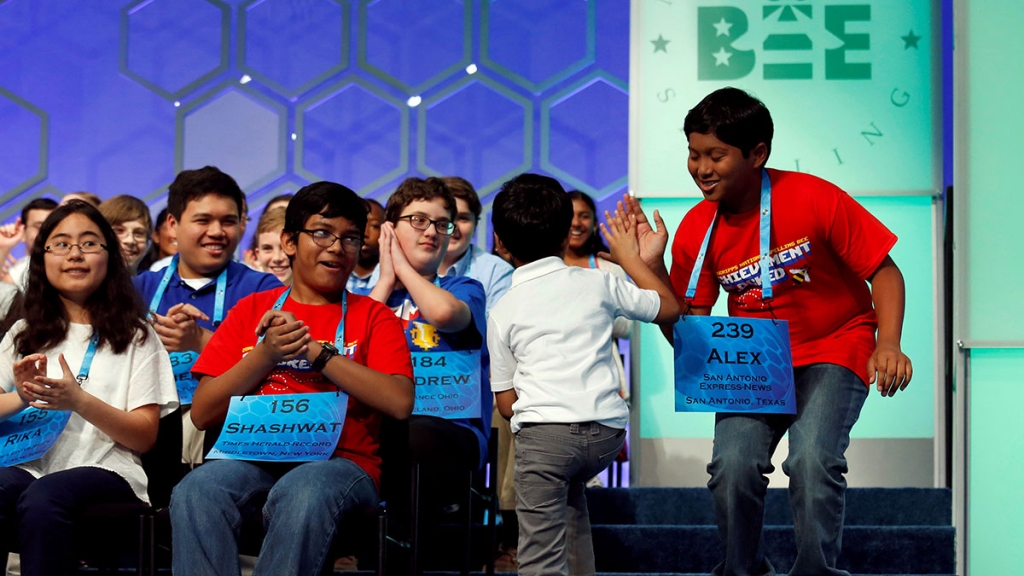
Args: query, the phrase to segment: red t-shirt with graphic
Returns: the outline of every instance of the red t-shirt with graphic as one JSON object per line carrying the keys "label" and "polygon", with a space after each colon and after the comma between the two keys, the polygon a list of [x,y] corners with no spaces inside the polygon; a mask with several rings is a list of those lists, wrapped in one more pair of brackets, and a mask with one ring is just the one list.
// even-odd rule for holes
{"label": "red t-shirt with graphic", "polygon": [[[345,354],[357,363],[386,374],[412,377],[411,359],[402,327],[391,309],[368,297],[349,294],[344,330]],[[237,303],[211,338],[192,370],[198,379],[203,375],[218,377],[233,366],[257,344],[256,327],[265,312],[272,309],[284,287],[249,295]],[[378,454],[381,413],[350,396],[347,412],[335,455],[349,459],[361,467],[379,486],[380,458]],[[337,391],[337,386],[312,369],[304,359],[281,363],[265,376],[255,395]],[[311,337],[321,342],[334,343],[338,324],[342,319],[341,304],[305,305],[288,298],[281,309],[290,312],[309,327]]]}
{"label": "red t-shirt with graphic", "polygon": [[[770,244],[773,297],[770,307],[778,318],[789,322],[794,367],[826,362],[843,366],[857,374],[867,383],[867,361],[874,350],[877,320],[866,280],[878,269],[898,238],[850,196],[831,183],[811,175],[770,169],[772,207]],[[761,299],[759,243],[759,208],[739,214],[719,214],[691,305],[710,308],[717,301],[720,285],[728,294],[728,311],[731,316],[771,319],[771,310]],[[677,295],[684,296],[702,242],[718,206],[704,200],[687,213],[677,231],[672,248],[671,278]]]}

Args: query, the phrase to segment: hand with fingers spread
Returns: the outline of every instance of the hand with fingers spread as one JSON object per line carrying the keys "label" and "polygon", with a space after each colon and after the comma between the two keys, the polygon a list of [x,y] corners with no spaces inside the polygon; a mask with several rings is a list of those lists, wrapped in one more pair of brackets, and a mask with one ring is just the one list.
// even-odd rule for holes
{"label": "hand with fingers spread", "polygon": [[41,354],[33,354],[13,363],[14,379],[16,390],[25,403],[30,403],[33,399],[28,394],[25,384],[33,383],[37,377],[45,377],[47,369],[47,359],[45,355]]}
{"label": "hand with fingers spread", "polygon": [[309,329],[303,321],[298,321],[292,313],[281,310],[271,310],[266,313],[260,323],[266,326],[263,339],[259,345],[268,359],[275,365],[283,361],[287,361],[302,357],[308,353],[310,341]]}
{"label": "hand with fingers spread", "polygon": [[874,384],[883,397],[892,397],[899,391],[904,391],[912,379],[913,370],[911,361],[907,355],[903,353],[897,344],[879,342],[874,352],[868,361],[869,384]]}
{"label": "hand with fingers spread", "polygon": [[209,317],[191,304],[180,303],[173,306],[168,310],[166,315],[152,314],[151,324],[168,352],[177,352],[192,351],[201,352],[212,333],[199,326],[198,320],[208,321]]}
{"label": "hand with fingers spread", "polygon": [[669,237],[668,231],[658,211],[654,211],[653,216],[657,231],[653,228],[640,206],[638,199],[625,193],[622,201],[618,203],[617,212],[622,211],[625,215],[635,217],[636,227],[636,233],[640,250],[640,256],[646,265],[653,270],[658,266],[664,266],[664,256]]}
{"label": "hand with fingers spread", "polygon": [[627,216],[623,211],[617,209],[614,216],[606,210],[605,215],[606,222],[599,224],[601,232],[610,249],[610,260],[621,264],[625,258],[638,258],[640,253],[636,230],[636,218],[631,215]]}
{"label": "hand with fingers spread", "polygon": [[78,412],[85,393],[68,365],[64,355],[60,354],[58,358],[62,371],[62,376],[58,378],[48,378],[37,374],[32,381],[24,384],[25,395],[31,399],[31,406],[39,409],[52,410],[64,410]]}

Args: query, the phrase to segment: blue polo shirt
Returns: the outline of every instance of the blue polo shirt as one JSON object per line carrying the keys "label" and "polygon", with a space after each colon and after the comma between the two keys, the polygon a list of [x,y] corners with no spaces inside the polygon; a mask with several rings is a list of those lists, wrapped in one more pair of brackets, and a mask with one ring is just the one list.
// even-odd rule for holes
{"label": "blue polo shirt", "polygon": [[499,257],[484,251],[471,243],[468,251],[447,270],[445,277],[456,277],[461,276],[474,279],[482,283],[486,296],[486,311],[488,316],[495,303],[510,289],[512,281],[513,267],[505,261]]}
{"label": "blue polo shirt", "polygon": [[[181,303],[191,304],[210,317],[209,321],[199,320],[198,325],[213,332],[217,327],[213,324],[216,290],[216,277],[196,291],[182,280],[177,270],[175,270],[156,312],[164,316],[172,306]],[[281,283],[271,274],[254,271],[248,267],[232,260],[227,266],[226,290],[224,304],[224,316],[239,300],[253,293],[280,287]],[[142,296],[144,305],[148,307],[166,271],[161,270],[157,272],[143,272],[134,278],[135,286]]]}
{"label": "blue polo shirt", "polygon": [[[462,419],[450,419],[448,421],[471,430],[478,439],[479,457],[478,467],[482,467],[487,460],[487,450],[493,410],[493,397],[489,382],[490,362],[486,344],[486,299],[483,287],[478,280],[460,276],[439,277],[440,287],[468,305],[472,315],[471,323],[460,332],[435,332],[439,337],[438,342],[431,347],[431,351],[481,350],[481,392],[482,418]],[[405,288],[392,291],[386,303],[396,314],[402,323],[410,351],[421,351],[421,347],[415,343],[413,332],[416,322],[422,323],[418,308]],[[371,290],[356,290],[357,294],[368,295]]]}

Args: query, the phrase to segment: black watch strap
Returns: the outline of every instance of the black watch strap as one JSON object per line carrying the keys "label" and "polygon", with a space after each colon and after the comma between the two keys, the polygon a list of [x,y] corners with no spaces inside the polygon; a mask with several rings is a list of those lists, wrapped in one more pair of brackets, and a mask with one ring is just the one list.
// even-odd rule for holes
{"label": "black watch strap", "polygon": [[332,343],[324,343],[322,346],[322,350],[311,366],[312,370],[319,372],[323,370],[329,360],[333,357],[339,354],[338,350]]}

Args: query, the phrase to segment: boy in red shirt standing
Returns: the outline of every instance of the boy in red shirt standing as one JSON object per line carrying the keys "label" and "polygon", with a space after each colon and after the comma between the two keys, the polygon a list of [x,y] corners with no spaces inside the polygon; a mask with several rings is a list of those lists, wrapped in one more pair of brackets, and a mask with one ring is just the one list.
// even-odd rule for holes
{"label": "boy in red shirt standing", "polygon": [[[725,88],[708,95],[686,117],[683,128],[689,143],[688,169],[706,199],[689,211],[678,228],[672,247],[671,282],[682,309],[693,315],[709,315],[722,285],[727,293],[730,316],[788,320],[797,397],[797,414],[717,414],[709,482],[726,556],[712,574],[734,576],[776,574],[761,548],[764,501],[773,454],[783,434],[789,432],[789,454],[782,468],[790,478],[789,493],[794,515],[797,555],[789,576],[847,575],[835,567],[841,545],[847,465],[844,454],[871,383],[886,397],[906,388],[912,374],[911,360],[900,350],[905,294],[903,276],[889,255],[897,237],[841,189],[819,178],[801,173],[763,169],[771,149],[773,125],[769,111],[759,100],[736,88]],[[763,300],[759,241],[763,176],[770,194],[770,274],[773,298]],[[641,243],[664,246],[665,238],[654,234],[634,199],[627,199],[629,210],[639,215]],[[695,283],[690,279],[709,228],[707,251]],[[655,250],[643,250],[647,262]]]}
{"label": "boy in red shirt standing", "polygon": [[281,242],[294,270],[292,286],[256,293],[239,301],[204,349],[193,370],[200,383],[194,395],[191,417],[200,430],[223,423],[232,396],[284,394],[342,391],[349,397],[339,440],[330,459],[297,464],[212,459],[186,476],[173,492],[171,510],[174,543],[173,568],[175,574],[238,574],[236,531],[241,521],[254,512],[263,495],[266,535],[256,568],[256,574],[320,574],[339,519],[349,511],[377,503],[381,460],[378,454],[381,414],[401,419],[410,415],[414,399],[411,361],[401,324],[389,308],[369,298],[348,294],[345,287],[360,252],[366,219],[365,204],[354,192],[338,184],[322,182],[303,187],[288,205]]}

